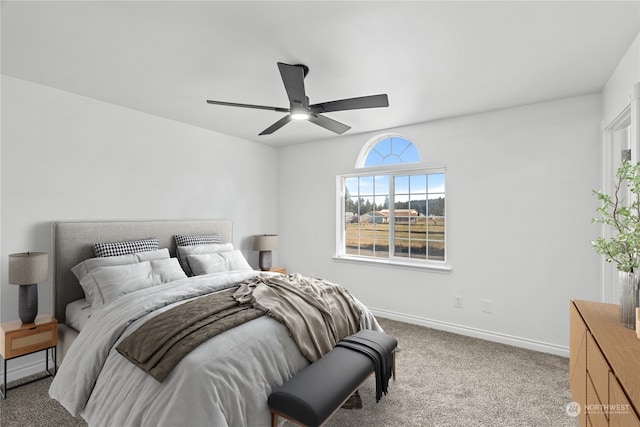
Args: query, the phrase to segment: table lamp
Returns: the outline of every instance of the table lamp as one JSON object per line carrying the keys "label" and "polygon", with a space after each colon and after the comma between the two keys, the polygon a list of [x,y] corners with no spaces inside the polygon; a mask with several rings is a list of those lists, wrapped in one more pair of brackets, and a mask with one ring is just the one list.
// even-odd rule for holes
{"label": "table lamp", "polygon": [[263,271],[267,271],[271,269],[272,265],[272,250],[277,249],[278,245],[278,235],[274,234],[266,234],[262,235],[257,235],[253,237],[253,250],[260,251],[259,256],[259,268]]}
{"label": "table lamp", "polygon": [[24,323],[33,323],[37,315],[38,309],[38,296],[37,283],[42,282],[47,280],[48,270],[48,254],[45,252],[29,252],[25,253],[18,253],[9,255],[9,284],[20,285],[19,294],[19,314],[20,320]]}

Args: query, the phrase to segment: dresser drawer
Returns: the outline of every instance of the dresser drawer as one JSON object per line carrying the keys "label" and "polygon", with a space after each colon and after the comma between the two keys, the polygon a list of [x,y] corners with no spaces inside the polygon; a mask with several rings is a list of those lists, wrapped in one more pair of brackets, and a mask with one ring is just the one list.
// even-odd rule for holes
{"label": "dresser drawer", "polygon": [[609,375],[610,369],[608,364],[602,354],[591,333],[587,333],[587,371],[590,377],[601,404],[606,405],[609,403],[608,393],[609,385]]}
{"label": "dresser drawer", "polygon": [[610,377],[609,389],[610,395],[609,416],[610,427],[640,427],[640,421],[618,381],[611,372]]}
{"label": "dresser drawer", "polygon": [[590,377],[588,375],[587,381],[586,406],[584,409],[590,424],[594,427],[608,427],[609,425],[608,419],[606,413],[606,408],[595,389]]}

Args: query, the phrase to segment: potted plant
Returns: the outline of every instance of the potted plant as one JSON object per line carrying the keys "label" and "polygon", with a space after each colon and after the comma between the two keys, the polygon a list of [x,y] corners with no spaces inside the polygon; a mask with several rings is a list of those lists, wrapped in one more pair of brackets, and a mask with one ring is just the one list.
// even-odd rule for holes
{"label": "potted plant", "polygon": [[612,228],[612,234],[610,238],[601,237],[591,242],[594,249],[600,254],[604,256],[607,262],[615,263],[619,272],[622,287],[620,299],[620,321],[628,328],[635,329],[636,308],[639,304],[639,286],[640,268],[638,263],[640,256],[640,163],[633,164],[625,159],[616,173],[617,179],[614,192],[611,196],[600,191],[593,191],[602,205],[597,210],[601,218],[594,218],[592,222],[598,224],[603,224]]}

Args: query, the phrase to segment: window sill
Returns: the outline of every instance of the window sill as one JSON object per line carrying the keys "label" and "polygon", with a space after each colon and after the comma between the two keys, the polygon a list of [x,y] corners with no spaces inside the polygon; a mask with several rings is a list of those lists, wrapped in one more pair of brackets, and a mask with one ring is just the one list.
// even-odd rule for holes
{"label": "window sill", "polygon": [[448,264],[425,263],[384,259],[369,258],[353,256],[344,255],[340,256],[334,256],[333,259],[340,262],[363,263],[373,265],[415,269],[422,270],[431,270],[439,272],[448,272],[452,271],[452,267]]}

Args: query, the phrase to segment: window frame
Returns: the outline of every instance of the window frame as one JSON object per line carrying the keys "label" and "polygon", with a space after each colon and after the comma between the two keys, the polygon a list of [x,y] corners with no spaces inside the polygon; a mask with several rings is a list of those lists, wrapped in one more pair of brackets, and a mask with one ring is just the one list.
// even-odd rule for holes
{"label": "window frame", "polygon": [[[449,263],[449,247],[448,242],[449,230],[449,209],[446,202],[449,192],[449,186],[446,167],[421,167],[417,168],[415,163],[406,163],[362,168],[356,172],[336,176],[336,244],[334,260],[372,264],[448,271],[452,269]],[[394,256],[394,247],[390,242],[389,247],[390,253],[388,258],[383,258],[371,256],[347,254],[345,250],[345,240],[346,236],[345,223],[346,219],[345,202],[345,182],[347,178],[366,176],[389,175],[389,199],[394,201],[395,189],[393,184],[395,177],[411,174],[438,174],[443,173],[445,177],[445,216],[444,261]],[[393,241],[395,230],[395,224],[391,224],[389,241]]]}

